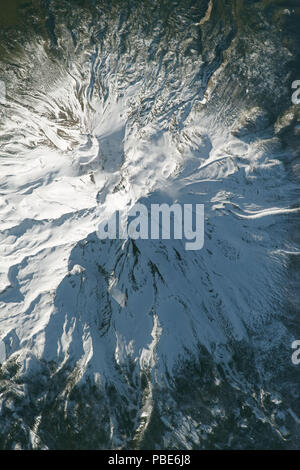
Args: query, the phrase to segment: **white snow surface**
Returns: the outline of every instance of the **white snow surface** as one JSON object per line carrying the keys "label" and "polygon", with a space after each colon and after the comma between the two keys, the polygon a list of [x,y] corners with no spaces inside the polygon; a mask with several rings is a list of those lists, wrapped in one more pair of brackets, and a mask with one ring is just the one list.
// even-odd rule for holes
{"label": "white snow surface", "polygon": [[[276,136],[245,141],[233,136],[231,128],[209,111],[209,101],[203,105],[203,96],[192,96],[188,79],[202,63],[188,58],[176,77],[156,77],[152,66],[139,57],[133,69],[127,71],[128,83],[123,83],[118,74],[129,63],[125,56],[119,60],[111,53],[104,68],[106,95],[97,90],[91,95],[89,89],[91,73],[97,66],[92,60],[92,54],[83,53],[79,65],[70,63],[68,74],[59,69],[45,91],[37,85],[24,96],[10,95],[2,110],[0,161],[0,361],[15,357],[21,366],[20,375],[38,373],[40,360],[55,361],[58,368],[69,361],[80,370],[78,382],[91,375],[99,388],[108,380],[114,380],[114,363],[124,366],[130,362],[137,364],[138,370],[150,370],[154,381],[164,381],[165,369],[172,371],[178,359],[189,350],[196,353],[199,342],[212,353],[216,362],[227,362],[231,356],[228,340],[247,341],[249,331],[260,332],[272,320],[273,346],[285,335],[284,326],[275,319],[285,303],[285,273],[288,256],[298,252],[285,236],[286,224],[298,209],[291,206],[292,183],[288,180],[280,158],[282,150]],[[203,249],[195,252],[185,252],[183,241],[100,241],[96,236],[97,224],[118,210],[126,212],[137,202],[152,203],[196,203],[205,205],[205,240]],[[36,70],[46,70],[51,67],[42,44],[31,44]],[[149,416],[152,400],[151,387],[141,415]]]}

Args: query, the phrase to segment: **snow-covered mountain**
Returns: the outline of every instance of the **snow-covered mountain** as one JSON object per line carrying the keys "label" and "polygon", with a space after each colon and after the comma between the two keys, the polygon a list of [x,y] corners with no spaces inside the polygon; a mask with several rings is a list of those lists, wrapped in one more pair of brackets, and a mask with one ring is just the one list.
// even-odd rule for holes
{"label": "snow-covered mountain", "polygon": [[[297,448],[300,442],[299,367],[291,363],[292,341],[300,338],[299,309],[299,245],[297,192],[299,187],[299,106],[291,103],[291,85],[299,63],[299,35],[294,25],[300,13],[291,1],[288,9],[275,2],[244,2],[240,9],[232,2],[208,0],[177,2],[88,2],[89,6],[63,1],[20,6],[18,24],[0,30],[0,78],[6,85],[6,101],[0,105],[0,436],[1,449],[117,448]],[[98,224],[119,209],[126,213],[136,203],[205,204],[205,239],[202,251],[186,251],[182,240],[100,240],[96,233]]]}

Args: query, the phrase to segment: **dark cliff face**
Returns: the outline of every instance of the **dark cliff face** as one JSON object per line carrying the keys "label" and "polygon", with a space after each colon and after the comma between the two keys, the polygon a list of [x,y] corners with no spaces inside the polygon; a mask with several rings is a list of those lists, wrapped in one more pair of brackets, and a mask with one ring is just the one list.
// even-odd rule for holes
{"label": "dark cliff face", "polygon": [[[218,448],[299,448],[299,370],[291,362],[291,341],[300,338],[297,188],[299,184],[299,106],[292,103],[292,83],[300,78],[300,9],[297,1],[206,0],[200,1],[18,0],[5,3],[0,18],[0,80],[6,84],[6,105],[0,107],[0,187],[5,261],[9,283],[0,293],[0,352],[4,358],[0,371],[0,447],[4,449],[159,448],[209,449]],[[110,195],[126,201],[135,196],[153,202],[171,200],[204,202],[207,216],[204,249],[191,255],[172,243],[100,242],[92,228],[84,229],[90,213],[96,219],[96,205],[109,210]],[[121,308],[111,296],[112,285],[124,291],[127,304]],[[57,277],[57,285],[45,282],[47,277]]]}

